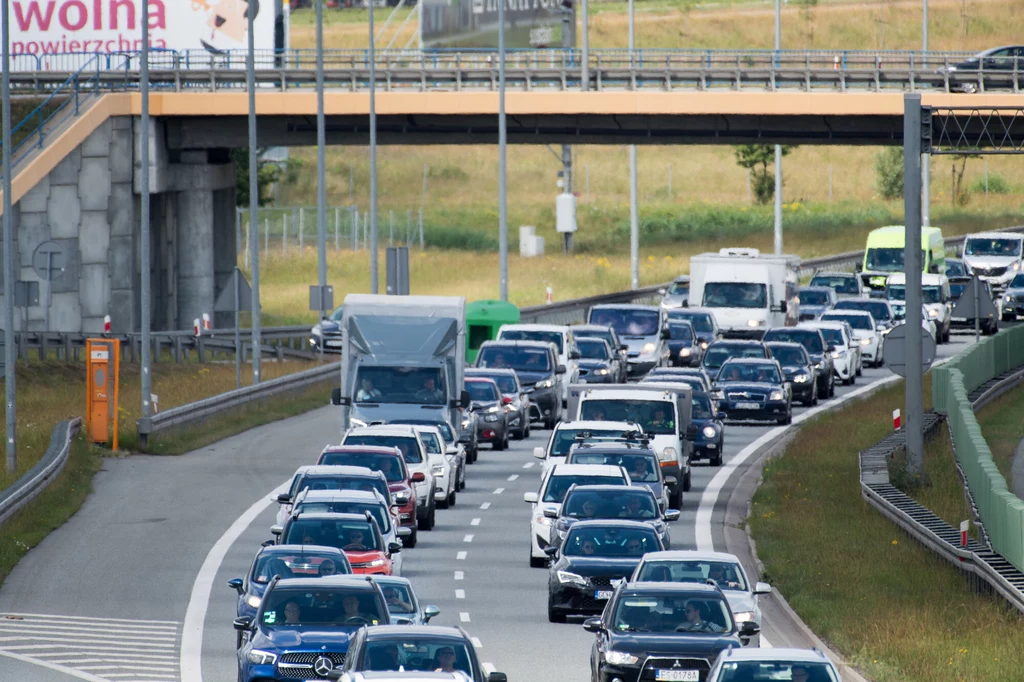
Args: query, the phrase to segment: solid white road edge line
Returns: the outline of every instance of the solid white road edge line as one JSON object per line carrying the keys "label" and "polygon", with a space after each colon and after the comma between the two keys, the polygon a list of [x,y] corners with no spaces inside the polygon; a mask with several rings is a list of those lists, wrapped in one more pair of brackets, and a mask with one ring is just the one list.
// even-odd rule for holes
{"label": "solid white road edge line", "polygon": [[106,679],[92,674],[47,661],[39,660],[11,652],[0,649],[0,656],[3,656],[26,663],[40,666],[66,675],[84,680],[88,682],[109,682]]}
{"label": "solid white road edge line", "polygon": [[[701,497],[695,523],[695,540],[698,551],[714,551],[714,545],[711,524],[713,511],[724,486],[732,474],[763,446],[784,434],[792,425],[774,427],[750,444],[721,467],[705,489]],[[792,423],[796,425],[819,414],[837,407],[868,392],[885,385],[897,382],[901,377],[894,375],[868,384],[816,408],[812,408],[793,418]]]}
{"label": "solid white road edge line", "polygon": [[211,548],[195,579],[183,624],[180,654],[180,667],[181,679],[191,682],[202,682],[202,662],[203,630],[214,579],[229,549],[254,520],[275,501],[278,494],[286,492],[290,483],[289,479],[261,498],[244,512],[225,532]]}

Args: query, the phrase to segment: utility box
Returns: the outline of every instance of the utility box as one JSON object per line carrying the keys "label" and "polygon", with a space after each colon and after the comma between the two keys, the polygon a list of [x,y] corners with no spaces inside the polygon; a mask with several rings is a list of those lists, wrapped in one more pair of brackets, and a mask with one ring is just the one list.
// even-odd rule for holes
{"label": "utility box", "polygon": [[499,330],[503,324],[516,324],[520,322],[520,311],[516,306],[510,303],[498,300],[482,300],[467,304],[466,309],[467,342],[466,347],[466,360],[469,365],[474,362],[480,346],[486,341],[496,339]]}
{"label": "utility box", "polygon": [[87,414],[86,433],[92,443],[110,443],[112,431],[112,450],[118,450],[118,412],[120,343],[120,339],[93,339],[86,339],[87,373]]}
{"label": "utility box", "polygon": [[544,255],[544,238],[535,235],[536,226],[520,226],[520,257],[534,257]]}
{"label": "utility box", "polygon": [[558,195],[556,199],[556,230],[560,233],[573,233],[577,231],[576,214],[576,197],[572,194],[563,193]]}
{"label": "utility box", "polygon": [[386,251],[386,295],[410,295],[408,247],[388,247]]}

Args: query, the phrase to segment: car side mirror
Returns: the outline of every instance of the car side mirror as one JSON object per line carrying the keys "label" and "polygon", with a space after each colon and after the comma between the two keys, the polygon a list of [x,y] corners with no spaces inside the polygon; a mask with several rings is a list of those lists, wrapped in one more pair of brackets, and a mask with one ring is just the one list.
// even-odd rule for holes
{"label": "car side mirror", "polygon": [[855,265],[855,273],[859,273],[863,271],[863,266],[862,262],[857,262]]}
{"label": "car side mirror", "polygon": [[739,634],[742,636],[753,636],[758,634],[761,630],[760,625],[752,621],[749,621],[742,623],[739,629]]}
{"label": "car side mirror", "polygon": [[544,548],[544,553],[553,558],[557,555],[558,551],[558,547],[554,545],[550,545]]}
{"label": "car side mirror", "polygon": [[464,390],[460,394],[460,406],[464,408],[469,407],[472,401],[471,397],[468,391]]}
{"label": "car side mirror", "polygon": [[557,511],[553,509],[545,509],[543,512],[543,516],[546,518],[557,519],[558,515]]}
{"label": "car side mirror", "polygon": [[826,352],[830,353],[835,351],[836,349],[834,345],[828,345],[826,349]]}
{"label": "car side mirror", "polygon": [[759,582],[755,584],[754,593],[757,594],[770,594],[772,591],[772,587],[768,584],[763,582]]}
{"label": "car side mirror", "polygon": [[663,288],[659,288],[657,291],[659,295],[663,296],[667,293],[667,289]]}
{"label": "car side mirror", "polygon": [[664,520],[669,522],[676,521],[680,518],[681,513],[680,510],[670,509],[664,513]]}
{"label": "car side mirror", "polygon": [[684,432],[684,439],[688,441],[696,441],[698,434],[698,429],[696,424],[691,423],[687,425],[687,426]]}
{"label": "car side mirror", "polygon": [[618,350],[626,352],[627,350],[628,352],[628,345],[625,344],[621,344],[618,348]]}
{"label": "car side mirror", "polygon": [[538,459],[545,460],[545,452],[544,448],[538,446],[533,448],[533,456]]}
{"label": "car side mirror", "polygon": [[234,578],[227,581],[227,585],[236,591],[240,596],[243,592],[243,582],[242,578]]}
{"label": "car side mirror", "polygon": [[538,493],[534,492],[528,492],[523,495],[524,502],[534,504],[538,503]]}
{"label": "car side mirror", "polygon": [[604,625],[601,618],[589,618],[584,621],[583,626],[585,631],[593,633],[598,633],[604,630]]}
{"label": "car side mirror", "polygon": [[397,542],[389,542],[388,545],[388,553],[393,554],[400,553],[403,547],[401,543]]}
{"label": "car side mirror", "polygon": [[780,312],[785,313],[788,311],[788,303],[785,299],[780,302],[779,308]]}
{"label": "car side mirror", "polygon": [[849,348],[854,349],[858,348],[860,344],[856,342],[852,341],[851,341],[849,345]]}
{"label": "car side mirror", "polygon": [[351,406],[351,399],[347,397],[343,396],[340,388],[334,388],[331,393],[331,404],[337,406]]}
{"label": "car side mirror", "polygon": [[663,340],[668,340],[671,338],[670,334],[670,330],[667,328],[663,328],[660,333],[660,338]]}
{"label": "car side mirror", "polygon": [[581,353],[577,350],[572,350],[571,352],[570,350],[568,357],[572,360],[579,360],[581,357]]}
{"label": "car side mirror", "polygon": [[275,540],[271,539],[261,542],[261,547],[267,547],[276,544]]}
{"label": "car side mirror", "polygon": [[423,613],[423,617],[425,622],[429,622],[433,617],[435,617],[441,613],[440,608],[434,605],[429,605],[424,608]]}
{"label": "car side mirror", "polygon": [[254,619],[250,616],[236,618],[233,622],[233,626],[236,631],[251,631],[254,626]]}
{"label": "car side mirror", "polygon": [[664,483],[669,486],[674,485],[678,483],[678,479],[676,477],[672,476],[665,476],[664,479]]}
{"label": "car side mirror", "polygon": [[406,526],[402,526],[397,529],[397,534],[399,538],[404,538],[408,537],[412,535],[412,529]]}
{"label": "car side mirror", "polygon": [[289,493],[280,493],[276,498],[277,503],[282,504],[289,504],[291,501],[291,497]]}
{"label": "car side mirror", "polygon": [[490,672],[487,677],[487,682],[507,682],[507,674],[500,672]]}
{"label": "car side mirror", "polygon": [[270,529],[271,534],[276,536],[280,536],[283,531],[282,525],[273,525]]}
{"label": "car side mirror", "polygon": [[561,375],[565,374],[567,370],[565,365],[558,365],[555,372],[555,373]]}
{"label": "car side mirror", "polygon": [[412,482],[422,482],[426,480],[425,472],[419,471],[421,472],[416,472],[412,474],[411,479]]}

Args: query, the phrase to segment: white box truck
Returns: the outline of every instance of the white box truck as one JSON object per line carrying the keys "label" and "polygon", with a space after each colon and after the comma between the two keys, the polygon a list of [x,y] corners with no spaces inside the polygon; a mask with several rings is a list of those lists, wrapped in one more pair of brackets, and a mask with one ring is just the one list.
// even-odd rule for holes
{"label": "white box truck", "polygon": [[794,255],[762,255],[757,249],[737,248],[723,248],[717,253],[706,253],[691,257],[690,274],[689,306],[708,308],[713,312],[724,336],[736,338],[760,338],[768,328],[779,326],[793,326],[799,322],[798,273],[800,258]]}

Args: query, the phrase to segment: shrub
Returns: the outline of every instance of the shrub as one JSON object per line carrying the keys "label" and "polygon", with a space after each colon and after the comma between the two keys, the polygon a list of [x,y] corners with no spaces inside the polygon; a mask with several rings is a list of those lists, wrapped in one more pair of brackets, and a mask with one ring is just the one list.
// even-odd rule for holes
{"label": "shrub", "polygon": [[[987,192],[993,194],[1008,194],[1012,192],[1013,188],[1005,178],[998,174],[992,173],[988,175],[988,183]],[[969,188],[972,193],[984,194],[986,192],[985,179],[982,177],[975,181]]]}
{"label": "shrub", "polygon": [[887,200],[902,199],[904,187],[904,159],[902,147],[887,147],[875,155],[875,164],[877,187],[880,195]]}

